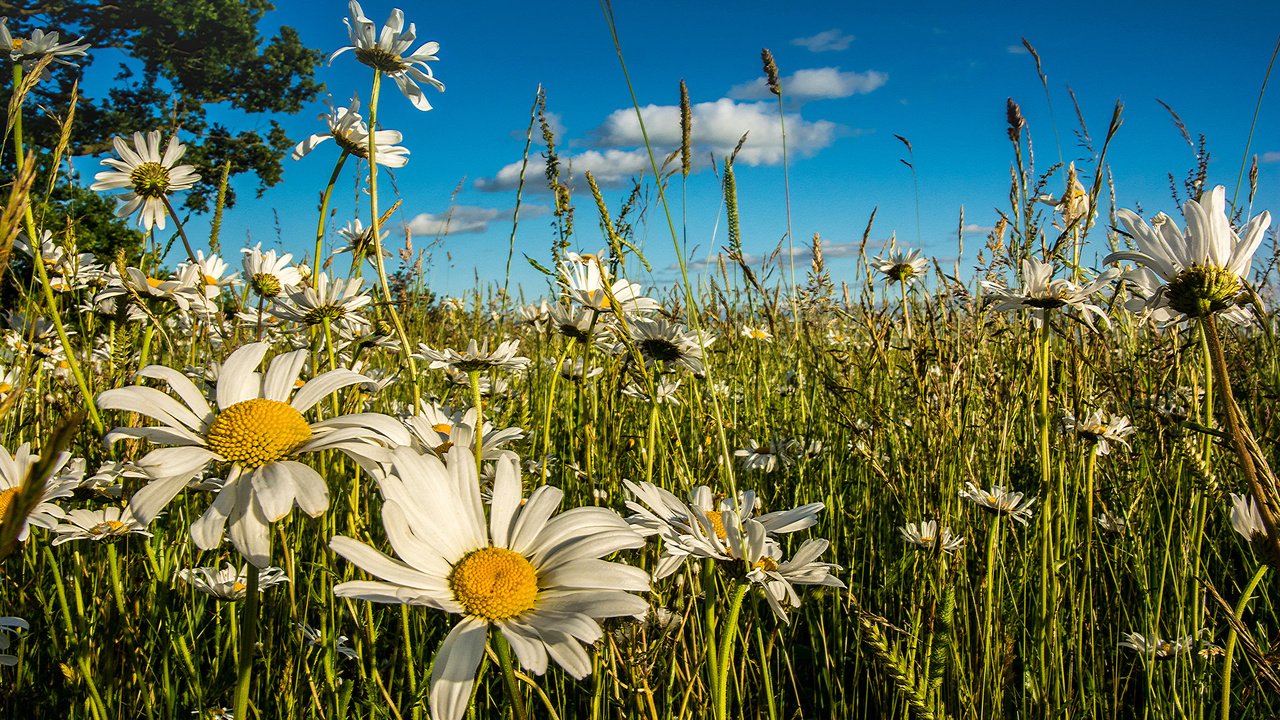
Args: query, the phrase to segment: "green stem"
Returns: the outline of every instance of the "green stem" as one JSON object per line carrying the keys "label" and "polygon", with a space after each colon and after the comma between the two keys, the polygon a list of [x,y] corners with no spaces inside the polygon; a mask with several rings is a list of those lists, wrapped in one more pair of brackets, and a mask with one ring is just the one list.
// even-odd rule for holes
{"label": "green stem", "polygon": [[1220,719],[1225,720],[1230,720],[1231,690],[1233,654],[1238,640],[1236,625],[1240,623],[1248,603],[1267,570],[1266,564],[1259,566],[1243,593],[1235,608],[1234,617],[1237,623],[1233,623],[1227,638],[1223,662]]}
{"label": "green stem", "polygon": [[483,425],[484,421],[483,410],[483,397],[481,392],[480,371],[473,370],[469,372],[473,406],[475,410],[476,416],[473,431],[475,444],[474,448],[477,477],[483,477]]}
{"label": "green stem", "polygon": [[[323,254],[323,244],[329,204],[332,193],[345,162],[350,155],[350,151],[344,149],[334,168],[330,178],[322,195],[319,219],[317,225],[315,247],[315,254],[313,258],[313,265],[316,272],[322,270]],[[353,260],[359,262],[353,247],[352,254]]]}
{"label": "green stem", "polygon": [[749,582],[738,582],[733,590],[728,613],[721,621],[715,691],[715,720],[727,720],[727,689],[729,670],[732,664],[729,659],[738,628],[738,619],[744,598],[750,586]]}
{"label": "green stem", "polygon": [[234,717],[244,720],[248,720],[249,694],[254,652],[257,639],[259,607],[259,568],[250,562],[247,569],[245,603],[242,616],[236,686],[234,697]]}
{"label": "green stem", "polygon": [[494,631],[492,635],[494,642],[494,648],[498,656],[502,672],[506,685],[512,709],[516,717],[520,720],[528,720],[529,716],[519,689],[513,668],[510,648],[501,631]]}
{"label": "green stem", "polygon": [[[1000,517],[996,515],[989,531],[986,559],[985,597],[983,635],[983,680],[984,686],[991,681],[990,672],[994,665],[992,654],[994,639],[993,619],[994,609],[994,595],[996,554],[999,543],[1000,529]],[[983,697],[984,706],[989,695],[984,688]]]}
{"label": "green stem", "polygon": [[555,398],[556,387],[560,376],[560,369],[569,353],[571,342],[566,342],[565,346],[558,358],[552,373],[544,410],[542,441],[541,483],[545,485],[548,477],[549,458],[551,454],[550,429],[554,415],[552,411]]}
{"label": "green stem", "polygon": [[114,599],[117,609],[122,616],[126,614],[125,604],[121,580],[118,555],[116,547],[113,543],[109,543],[107,547],[108,559]]}

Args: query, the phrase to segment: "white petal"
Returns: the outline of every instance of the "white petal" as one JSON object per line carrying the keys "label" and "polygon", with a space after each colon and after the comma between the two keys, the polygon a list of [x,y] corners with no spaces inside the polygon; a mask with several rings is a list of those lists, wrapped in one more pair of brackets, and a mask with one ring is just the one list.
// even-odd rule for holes
{"label": "white petal", "polygon": [[256,369],[269,348],[269,343],[251,343],[240,348],[225,360],[220,369],[216,392],[216,399],[219,409],[224,410],[241,401],[260,397],[261,385]]}
{"label": "white petal", "polygon": [[515,513],[520,506],[521,496],[521,485],[515,461],[508,458],[504,458],[497,461],[496,473],[493,487],[491,507],[491,536],[493,544],[498,547],[507,547]]}
{"label": "white petal", "polygon": [[532,546],[546,526],[549,519],[559,506],[564,494],[557,488],[543,485],[533,492],[516,520],[509,548],[521,554],[526,554],[527,549]]}
{"label": "white petal", "polygon": [[292,407],[300,412],[305,412],[330,393],[347,386],[369,381],[371,379],[347,369],[338,368],[324,373],[307,382],[297,393],[291,403]]}
{"label": "white petal", "polygon": [[294,388],[294,384],[310,354],[304,349],[276,356],[271,362],[262,382],[262,398],[283,402],[288,402],[289,396]]}
{"label": "white petal", "polygon": [[477,670],[484,650],[488,628],[487,623],[470,618],[465,618],[449,632],[436,655],[430,680],[430,706],[433,720],[461,720],[467,709]]}

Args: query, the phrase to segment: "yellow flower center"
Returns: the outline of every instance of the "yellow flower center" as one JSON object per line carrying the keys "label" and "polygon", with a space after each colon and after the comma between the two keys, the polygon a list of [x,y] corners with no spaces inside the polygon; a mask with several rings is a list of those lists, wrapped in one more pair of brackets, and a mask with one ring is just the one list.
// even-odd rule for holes
{"label": "yellow flower center", "polygon": [[395,74],[403,71],[409,65],[400,56],[380,47],[356,48],[355,53],[357,60],[386,74]]}
{"label": "yellow flower center", "polygon": [[129,176],[133,186],[134,192],[145,198],[158,198],[165,194],[170,186],[169,170],[157,162],[145,162],[134,169]]}
{"label": "yellow flower center", "polygon": [[161,279],[152,277],[148,277],[146,280],[148,286],[152,288],[158,288],[165,281]]}
{"label": "yellow flower center", "polygon": [[466,614],[492,621],[497,621],[518,616],[533,608],[538,592],[538,580],[535,570],[528,560],[518,553],[504,548],[488,547],[468,553],[454,567],[449,577],[449,584],[455,598],[463,607]]}
{"label": "yellow flower center", "polygon": [[445,423],[438,423],[432,426],[432,428],[435,431],[442,434],[450,434],[452,430],[452,425]]}
{"label": "yellow flower center", "polygon": [[89,535],[99,536],[123,534],[127,530],[127,526],[122,522],[115,520],[107,520],[96,525],[89,529]]}
{"label": "yellow flower center", "polygon": [[206,438],[208,447],[231,462],[250,468],[256,468],[282,459],[309,440],[312,434],[311,427],[299,412],[285,402],[258,398],[236,403],[219,414],[211,425]]}
{"label": "yellow flower center", "polygon": [[762,556],[753,566],[754,568],[763,570],[766,572],[777,572],[779,568],[778,562],[769,556]]}
{"label": "yellow flower center", "polygon": [[0,394],[5,394],[10,392],[15,388],[12,384],[5,382],[0,381]]}
{"label": "yellow flower center", "polygon": [[232,583],[231,589],[233,594],[237,594],[245,592],[247,588],[246,584],[241,581],[237,580]]}
{"label": "yellow flower center", "polygon": [[769,334],[765,331],[760,329],[751,329],[750,332],[750,338],[761,340],[769,338]]}
{"label": "yellow flower center", "polygon": [[720,539],[727,539],[727,533],[724,525],[721,511],[707,511],[706,515],[711,524],[716,537]]}
{"label": "yellow flower center", "polygon": [[218,278],[207,274],[205,274],[203,278],[206,285],[218,285],[220,282]]}
{"label": "yellow flower center", "polygon": [[0,491],[0,520],[4,519],[8,513],[9,509],[18,493],[18,488],[14,487]]}

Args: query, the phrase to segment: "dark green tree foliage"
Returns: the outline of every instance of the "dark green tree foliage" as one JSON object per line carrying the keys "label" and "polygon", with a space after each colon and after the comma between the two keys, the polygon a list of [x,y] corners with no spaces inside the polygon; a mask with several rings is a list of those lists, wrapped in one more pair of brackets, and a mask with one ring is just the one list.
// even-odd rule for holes
{"label": "dark green tree foliage", "polygon": [[[262,121],[249,115],[297,112],[322,91],[313,73],[323,54],[303,46],[295,29],[283,26],[267,41],[257,28],[274,5],[266,0],[125,0],[117,3],[92,0],[0,0],[0,15],[7,16],[14,36],[26,36],[35,28],[61,32],[64,41],[81,36],[93,46],[81,67],[108,56],[120,65],[113,84],[106,91],[82,87],[70,151],[75,156],[109,153],[112,137],[156,129],[178,133],[189,149],[182,161],[196,166],[203,179],[184,198],[186,208],[199,212],[212,208],[223,162],[230,162],[232,177],[249,174],[256,178],[258,194],[281,180],[282,160],[293,144],[276,121],[268,120],[269,130],[261,130]],[[55,66],[52,80],[40,83],[26,107],[66,108],[77,70]],[[27,138],[45,149],[54,143],[54,126],[44,115],[27,111]],[[231,127],[241,115],[250,129]],[[228,187],[227,206],[235,203],[234,189]],[[211,108],[218,108],[219,122],[208,118]],[[6,87],[12,80],[2,73]]]}

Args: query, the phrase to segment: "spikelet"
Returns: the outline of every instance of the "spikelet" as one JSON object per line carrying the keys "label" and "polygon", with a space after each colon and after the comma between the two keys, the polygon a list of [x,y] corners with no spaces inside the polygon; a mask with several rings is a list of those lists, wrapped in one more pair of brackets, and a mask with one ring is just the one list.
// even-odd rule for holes
{"label": "spikelet", "polygon": [[890,649],[887,641],[876,620],[864,612],[858,612],[858,619],[861,638],[871,650],[881,667],[893,678],[896,689],[907,703],[910,715],[915,720],[933,720],[935,715],[929,706],[925,693],[917,687],[915,675],[908,663]]}
{"label": "spikelet", "polygon": [[691,140],[692,118],[691,106],[687,86],[684,80],[681,80],[679,85],[680,91],[680,104],[681,138],[680,155],[682,176],[687,178],[691,169],[691,159],[692,147]]}
{"label": "spikelet", "polygon": [[767,47],[761,50],[761,55],[763,66],[763,70],[766,76],[767,85],[771,93],[777,96],[781,95],[780,83],[777,65],[771,52]]}
{"label": "spikelet", "polygon": [[1020,141],[1022,131],[1025,127],[1026,123],[1019,106],[1011,97],[1007,99],[1006,117],[1008,126],[1008,136],[1011,141],[1017,143]]}

